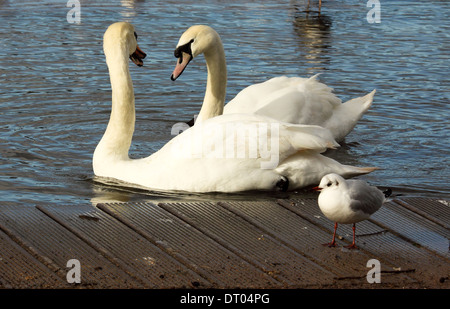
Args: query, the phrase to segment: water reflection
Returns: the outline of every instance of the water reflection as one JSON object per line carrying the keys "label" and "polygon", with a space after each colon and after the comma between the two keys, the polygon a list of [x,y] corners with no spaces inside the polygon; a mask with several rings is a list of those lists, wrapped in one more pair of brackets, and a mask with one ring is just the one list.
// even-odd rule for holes
{"label": "water reflection", "polygon": [[310,13],[300,12],[296,7],[293,20],[293,28],[299,39],[298,42],[298,46],[301,56],[304,60],[303,62],[308,64],[307,70],[312,73],[328,69],[330,58],[328,54],[328,50],[331,46],[331,29],[332,23],[331,18],[325,15],[309,14]]}
{"label": "water reflection", "polygon": [[[305,13],[306,0],[264,1],[264,5],[239,1],[210,1],[206,2],[119,0],[82,2],[82,24],[68,24],[66,1],[14,1],[0,0],[0,43],[2,47],[0,61],[0,141],[0,189],[3,201],[19,204],[85,203],[94,200],[136,201],[141,197],[146,200],[189,198],[188,194],[166,194],[97,184],[92,181],[92,154],[105,129],[110,112],[111,96],[109,79],[102,48],[102,37],[105,30],[113,21],[130,20],[137,28],[143,48],[153,53],[143,68],[132,68],[137,108],[137,124],[131,152],[132,156],[143,157],[161,148],[169,138],[172,125],[196,113],[203,98],[206,75],[203,62],[197,59],[187,76],[175,85],[168,78],[173,69],[173,49],[182,31],[192,24],[202,23],[211,25],[220,32],[226,49],[229,72],[228,101],[245,86],[279,75],[306,76],[327,71],[320,79],[332,87],[344,101],[377,89],[374,104],[339,150],[329,151],[326,155],[346,164],[365,166],[375,165],[383,168],[363,178],[374,184],[400,188],[405,193],[449,197],[449,151],[443,146],[448,139],[448,61],[449,23],[440,23],[437,28],[435,20],[445,20],[450,1],[410,1],[406,7],[402,1],[391,1],[389,9],[384,9],[381,24],[370,24],[366,22],[367,6],[353,0],[327,1],[320,16],[315,12]],[[240,197],[244,199],[253,195],[244,193],[231,195],[202,195],[201,198]],[[257,192],[255,198],[280,197]]]}
{"label": "water reflection", "polygon": [[317,193],[307,188],[293,192],[279,192],[251,191],[231,193],[211,192],[213,193],[194,193],[178,191],[155,191],[117,180],[94,176],[90,181],[92,185],[92,196],[90,200],[91,204],[95,206],[100,203],[133,202],[150,202],[157,203],[161,202],[202,201],[217,202],[226,200],[247,201],[262,201],[293,198],[315,198]]}
{"label": "water reflection", "polygon": [[131,22],[133,17],[137,16],[136,15],[135,2],[134,0],[122,0],[120,1],[122,8],[122,10],[120,10],[120,14],[124,17],[123,21]]}

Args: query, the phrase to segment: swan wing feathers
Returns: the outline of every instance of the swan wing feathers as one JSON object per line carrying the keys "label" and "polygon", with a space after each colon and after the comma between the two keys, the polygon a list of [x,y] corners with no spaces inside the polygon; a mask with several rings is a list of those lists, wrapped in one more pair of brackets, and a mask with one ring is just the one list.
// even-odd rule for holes
{"label": "swan wing feathers", "polygon": [[309,150],[317,152],[322,152],[329,148],[334,148],[339,146],[333,138],[330,131],[319,126],[297,125],[280,122],[268,117],[251,114],[231,114],[214,117],[198,123],[174,138],[158,152],[169,152],[176,157],[193,158],[206,158],[252,160],[265,160],[271,155],[276,155],[281,161],[300,150]]}
{"label": "swan wing feathers", "polygon": [[229,102],[225,105],[224,110],[224,114],[237,113],[252,113],[261,107],[261,103],[262,99],[266,98],[272,94],[289,86],[291,84],[288,82],[289,78],[285,76],[281,76],[279,77],[275,77],[271,79],[264,82],[251,85],[247,87],[242,90]]}
{"label": "swan wing feathers", "polygon": [[261,115],[266,115],[284,122],[320,125],[332,116],[333,109],[341,104],[341,100],[332,93],[333,89],[322,83],[317,80],[317,74],[309,78],[291,77],[282,76],[273,78],[265,82],[249,86],[243,90],[232,100],[225,107],[224,114],[237,113],[255,113]]}

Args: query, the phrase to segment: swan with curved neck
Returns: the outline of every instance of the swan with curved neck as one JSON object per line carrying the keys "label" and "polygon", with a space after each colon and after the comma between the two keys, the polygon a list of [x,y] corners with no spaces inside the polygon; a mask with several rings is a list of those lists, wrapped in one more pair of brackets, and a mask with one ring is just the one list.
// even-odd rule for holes
{"label": "swan with curved neck", "polygon": [[317,81],[317,75],[310,78],[290,77],[283,76],[270,79],[265,82],[249,86],[237,94],[235,98],[224,106],[225,100],[227,75],[225,55],[222,42],[218,33],[211,27],[204,25],[194,25],[185,31],[180,38],[174,54],[178,58],[176,66],[171,77],[175,81],[183,72],[191,60],[199,55],[204,54],[208,70],[206,91],[203,103],[196,121],[200,121],[223,114],[242,113],[251,113],[267,116],[285,122],[299,124],[319,125],[330,130],[337,141],[342,141],[345,137],[356,125],[359,120],[372,104],[375,90],[365,96],[353,99],[344,103],[332,93],[332,89],[324,84]]}
{"label": "swan with curved neck", "polygon": [[189,28],[183,35],[180,40],[174,53],[178,59],[176,67],[171,77],[173,81],[179,77],[191,60],[200,54],[204,54],[208,73],[207,78],[206,90],[202,106],[196,121],[202,121],[222,114],[226,95],[227,77],[227,71],[225,58],[225,54],[222,42],[219,35],[210,27],[201,25],[197,25]]}
{"label": "swan with curved neck", "polygon": [[[111,25],[106,31],[104,37],[104,51],[109,71],[112,91],[112,106],[110,118],[105,132],[95,150],[93,157],[93,168],[96,176],[112,178],[132,185],[157,190],[178,190],[192,192],[233,192],[251,190],[291,190],[318,183],[323,175],[333,172],[346,177],[350,177],[371,172],[375,168],[362,168],[345,165],[319,154],[327,149],[338,146],[327,129],[316,126],[296,125],[275,121],[267,117],[251,114],[237,114],[223,115],[210,118],[176,136],[158,151],[147,157],[139,159],[130,159],[128,154],[135,126],[135,111],[133,86],[129,70],[129,58],[139,65],[143,65],[144,54],[137,45],[137,36],[132,25],[124,21]],[[276,159],[270,167],[264,166],[268,159],[268,153]],[[218,93],[213,86],[210,90],[212,98]],[[241,137],[240,142],[236,141],[236,137]],[[251,144],[257,140],[260,144]]]}
{"label": "swan with curved neck", "polygon": [[134,130],[135,119],[134,92],[128,62],[129,57],[138,66],[143,66],[143,60],[147,55],[137,46],[137,35],[132,25],[124,22],[119,22],[111,25],[104,34],[104,51],[109,72],[112,92],[112,109],[110,119],[106,130],[94,153],[93,160],[93,166],[95,174],[104,174],[111,161],[128,161],[128,153],[131,143]]}

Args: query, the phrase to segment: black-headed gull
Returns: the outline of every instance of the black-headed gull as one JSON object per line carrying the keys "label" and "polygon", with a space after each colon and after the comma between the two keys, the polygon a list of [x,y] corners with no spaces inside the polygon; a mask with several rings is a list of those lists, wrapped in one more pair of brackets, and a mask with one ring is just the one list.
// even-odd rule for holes
{"label": "black-headed gull", "polygon": [[318,198],[318,203],[321,211],[327,218],[335,222],[333,237],[331,243],[323,244],[332,247],[336,246],[335,237],[338,223],[347,224],[353,223],[353,244],[344,247],[352,249],[357,248],[355,242],[355,224],[368,218],[379,209],[391,193],[390,189],[383,192],[376,187],[372,186],[361,180],[346,180],[342,177],[333,173],[323,176],[319,185],[313,189],[321,191]]}

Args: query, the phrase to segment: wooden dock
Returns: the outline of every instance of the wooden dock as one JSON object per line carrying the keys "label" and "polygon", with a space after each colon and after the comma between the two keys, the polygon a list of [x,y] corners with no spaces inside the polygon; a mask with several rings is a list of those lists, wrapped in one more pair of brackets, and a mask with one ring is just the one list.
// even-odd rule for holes
{"label": "wooden dock", "polygon": [[[5,289],[199,289],[325,289],[345,288],[366,289],[376,288],[421,289],[425,288],[448,289],[450,285],[449,241],[450,237],[450,202],[446,200],[413,197],[395,199],[387,203],[368,220],[357,224],[357,244],[360,250],[348,250],[341,246],[351,242],[351,225],[340,225],[338,231],[340,247],[332,248],[320,245],[331,240],[333,223],[322,215],[315,199],[286,199],[252,202],[227,201],[219,202],[108,203],[79,206],[34,206],[0,205],[0,288]],[[368,264],[370,259],[378,263],[380,272],[374,273],[376,264]],[[74,282],[74,269],[80,276],[80,283]],[[379,278],[379,282],[369,282],[368,276]],[[79,262],[79,268],[75,269],[70,260]]]}

